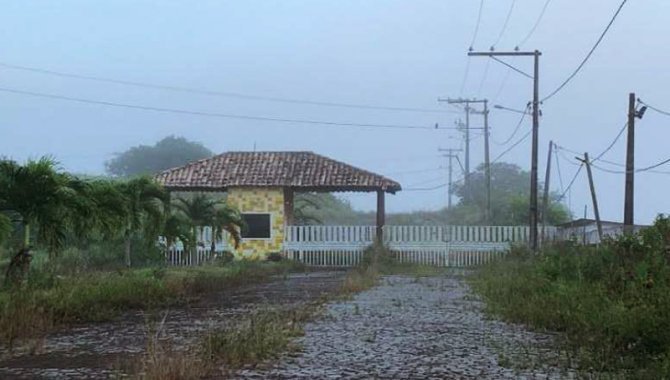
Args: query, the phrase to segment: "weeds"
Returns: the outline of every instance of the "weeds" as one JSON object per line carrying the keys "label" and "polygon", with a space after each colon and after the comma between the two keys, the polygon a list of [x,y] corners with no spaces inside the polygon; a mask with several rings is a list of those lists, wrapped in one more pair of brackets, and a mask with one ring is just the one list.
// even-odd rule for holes
{"label": "weeds", "polygon": [[619,370],[634,378],[668,378],[670,373],[670,257],[667,250],[670,242],[670,219],[660,217],[654,226],[635,236],[628,236],[607,242],[598,247],[585,247],[568,244],[547,248],[539,255],[533,255],[517,250],[506,260],[484,267],[472,280],[473,288],[485,298],[488,311],[511,321],[524,323],[536,328],[564,332],[566,347],[574,352],[581,367],[588,371],[605,372]]}
{"label": "weeds", "polygon": [[237,368],[246,364],[257,363],[274,357],[288,348],[292,339],[303,334],[303,325],[318,311],[318,304],[311,304],[289,309],[267,309],[259,311],[245,318],[234,325],[224,329],[215,331],[205,336],[202,342],[202,351],[206,360],[223,364],[226,369]]}
{"label": "weeds", "polygon": [[291,262],[270,263],[257,263],[237,262],[224,267],[212,266],[208,267],[164,269],[164,268],[125,270],[113,272],[90,272],[69,276],[56,275],[53,271],[31,272],[28,283],[20,287],[0,291],[0,344],[12,345],[17,338],[34,338],[56,326],[76,322],[111,320],[127,309],[143,309],[147,310],[183,302],[206,293],[246,283],[258,282],[272,275],[301,268]]}

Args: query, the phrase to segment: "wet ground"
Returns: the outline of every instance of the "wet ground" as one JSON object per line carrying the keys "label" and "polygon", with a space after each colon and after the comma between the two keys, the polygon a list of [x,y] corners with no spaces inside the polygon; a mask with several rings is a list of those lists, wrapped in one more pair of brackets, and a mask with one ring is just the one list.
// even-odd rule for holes
{"label": "wet ground", "polygon": [[245,286],[209,295],[191,306],[167,310],[151,315],[140,312],[131,312],[116,321],[75,326],[50,334],[39,344],[35,354],[31,353],[32,345],[18,348],[11,354],[5,349],[0,348],[0,379],[103,379],[116,377],[146,350],[148,335],[156,324],[150,320],[166,318],[161,330],[163,338],[171,342],[175,350],[183,349],[196,341],[205,331],[226,325],[238,316],[260,307],[272,305],[291,305],[311,301],[339,289],[346,273],[336,272],[314,272],[276,277],[267,283]]}
{"label": "wet ground", "polygon": [[576,378],[574,373],[558,369],[557,364],[561,359],[554,347],[552,336],[532,333],[522,327],[488,319],[482,313],[483,304],[471,295],[462,277],[454,274],[441,277],[419,279],[395,276],[385,278],[382,285],[356,296],[352,301],[329,304],[325,317],[306,326],[305,336],[298,341],[303,347],[302,352],[260,369],[247,369],[239,372],[237,377],[247,379],[553,379]]}
{"label": "wet ground", "polygon": [[[278,361],[239,371],[234,377],[244,379],[559,379],[577,377],[571,372],[558,369],[561,356],[556,352],[552,336],[533,333],[522,327],[488,319],[484,316],[482,303],[471,294],[462,275],[452,273],[439,277],[416,278],[407,276],[392,276],[384,278],[379,286],[356,296],[352,300],[327,304],[324,316],[305,326],[305,336],[297,340],[303,350],[285,356]],[[145,352],[148,332],[152,331],[148,316],[135,311],[114,322],[76,326],[47,336],[36,354],[0,352],[0,379],[90,379],[117,378],[127,364]],[[344,276],[344,272],[313,272],[274,279],[264,284],[247,286],[208,296],[190,307],[168,310],[162,334],[179,349],[187,348],[207,330],[224,326],[240,315],[257,308],[273,305],[294,305],[319,298],[322,294],[337,291]]]}

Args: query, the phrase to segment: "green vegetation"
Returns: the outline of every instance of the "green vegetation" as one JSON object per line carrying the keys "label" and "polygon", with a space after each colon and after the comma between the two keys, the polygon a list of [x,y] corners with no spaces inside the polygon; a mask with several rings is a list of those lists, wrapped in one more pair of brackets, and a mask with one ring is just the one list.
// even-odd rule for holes
{"label": "green vegetation", "polygon": [[486,301],[488,311],[509,321],[527,324],[535,328],[563,332],[565,345],[569,352],[575,352],[581,369],[603,373],[623,373],[626,377],[657,379],[670,377],[670,256],[668,249],[670,245],[670,219],[660,216],[653,227],[632,236],[628,236],[596,246],[588,247],[566,244],[547,248],[537,256],[516,249],[506,261],[493,263],[482,269],[472,280],[473,287]]}
{"label": "green vegetation", "polygon": [[114,158],[106,162],[106,169],[108,173],[115,176],[124,177],[143,175],[152,175],[164,170],[183,165],[201,159],[213,156],[213,152],[208,149],[199,143],[189,141],[182,137],[168,136],[152,146],[144,145],[140,145],[129,149],[122,153],[117,154]]}
{"label": "green vegetation", "polygon": [[122,311],[130,309],[152,309],[186,301],[206,293],[246,283],[258,282],[272,275],[300,269],[299,265],[291,261],[273,262],[248,262],[238,261],[225,266],[206,266],[194,268],[153,268],[100,272],[91,271],[67,275],[56,273],[50,265],[43,268],[33,267],[26,285],[20,288],[9,288],[0,292],[0,344],[10,344],[17,338],[35,337],[59,325],[76,322],[108,320],[118,316]]}
{"label": "green vegetation", "polygon": [[[444,209],[436,211],[417,211],[406,213],[387,213],[387,223],[393,225],[443,225],[447,224],[466,225],[480,225],[485,223],[486,192],[484,166],[480,166],[470,175],[469,188],[465,189],[464,185],[461,181],[453,185],[454,193],[460,198],[460,202],[453,206],[450,210]],[[529,173],[516,165],[501,162],[492,164],[491,168],[492,192],[491,196],[492,210],[491,225],[525,225],[528,221]],[[349,203],[331,194],[297,194],[295,200],[295,217],[298,224],[357,225],[375,225],[375,212],[362,212],[354,210]],[[558,200],[558,195],[552,192],[547,220],[549,224],[557,224],[567,222],[570,216],[569,212]]]}

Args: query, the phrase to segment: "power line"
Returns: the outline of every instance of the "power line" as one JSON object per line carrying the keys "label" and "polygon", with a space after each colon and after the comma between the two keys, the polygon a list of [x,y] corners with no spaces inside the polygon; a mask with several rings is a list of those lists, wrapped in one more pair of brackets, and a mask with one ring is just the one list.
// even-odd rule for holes
{"label": "power line", "polygon": [[390,172],[386,172],[387,175],[396,175],[409,174],[420,173],[433,172],[445,170],[444,168],[434,168],[430,169],[425,169],[409,170]]}
{"label": "power line", "polygon": [[503,36],[506,30],[512,14],[515,6],[516,0],[512,0],[511,3],[510,7],[506,16],[504,23],[496,41],[495,42],[492,46],[493,47],[494,47],[499,43]]}
{"label": "power line", "polygon": [[482,14],[483,12],[484,0],[480,0],[480,2],[477,20],[472,39],[470,45],[470,50],[472,50],[478,35],[479,29],[481,22]]}
{"label": "power line", "polygon": [[560,196],[557,200],[557,201],[561,201],[565,196],[571,188],[575,182],[584,165],[580,164],[573,177],[567,187]]}
{"label": "power line", "polygon": [[546,0],[542,9],[535,23],[531,29],[528,33],[517,45],[519,47],[525,44],[530,38],[534,33],[540,24],[551,0]]}
{"label": "power line", "polygon": [[629,0],[623,0],[622,2],[604,30],[598,39],[589,52],[574,71],[571,75],[568,76],[566,80],[547,96],[540,101],[543,102],[551,98],[564,88],[577,74],[583,67],[597,48],[602,41],[619,14],[625,4]]}
{"label": "power line", "polygon": [[[591,160],[592,163],[597,161],[608,162],[601,158],[607,153],[614,147],[621,137],[628,126],[627,121],[619,131],[611,143],[599,154],[595,158]],[[561,149],[577,155],[581,155],[584,154],[570,149],[566,147],[557,145],[557,147]]]}
{"label": "power line", "polygon": [[508,68],[498,89],[495,94],[493,98],[492,103],[496,103],[502,93],[503,90],[506,86],[509,77],[512,70]]}
{"label": "power line", "polygon": [[505,145],[511,141],[516,135],[522,125],[523,122],[527,114],[528,106],[527,106],[525,111],[523,112],[521,117],[515,128],[512,133],[504,142],[500,143],[494,141],[495,144],[500,145]]}
{"label": "power line", "polygon": [[[562,193],[564,189],[563,183],[563,180],[560,166],[560,162],[557,150],[559,149],[554,149],[554,156],[556,163],[556,165],[561,191]],[[557,145],[554,143],[555,148],[557,148]]]}
{"label": "power line", "polygon": [[[477,19],[475,27],[470,45],[468,50],[472,51],[478,34],[481,21],[484,3],[484,0],[480,0],[480,2]],[[460,91],[460,95],[463,95],[468,78],[470,69],[471,61],[471,57],[468,56],[465,69],[463,78],[461,84]]]}
{"label": "power line", "polygon": [[489,59],[488,61],[487,59],[483,75],[478,88],[477,96],[478,98],[481,97],[481,93],[485,82],[486,82],[488,75],[490,63]]}
{"label": "power line", "polygon": [[449,185],[446,183],[444,183],[433,187],[421,188],[408,188],[402,190],[404,191],[430,191],[440,189],[445,187]]}
{"label": "power line", "polygon": [[670,112],[666,111],[651,105],[645,102],[638,98],[637,101],[642,104],[646,106],[650,109],[666,116],[670,116]]}
{"label": "power line", "polygon": [[0,66],[5,68],[32,72],[60,77],[94,81],[129,86],[197,94],[211,96],[236,98],[250,100],[276,102],[295,104],[303,104],[317,106],[378,110],[411,112],[432,113],[444,113],[444,110],[407,107],[399,107],[376,105],[330,102],[265,96],[232,92],[226,92],[200,89],[143,82],[116,79],[97,76],[84,75],[39,68],[5,63],[0,61]]}
{"label": "power line", "polygon": [[492,162],[493,163],[497,162],[502,157],[513,149],[529,137],[532,131],[533,130],[529,130],[528,132],[512,145],[507,149],[497,156]]}
{"label": "power line", "polygon": [[[670,174],[669,172],[656,171],[652,170],[663,165],[670,163],[670,158],[661,161],[657,163],[641,168],[633,170],[634,173],[647,172],[655,173],[660,174]],[[630,171],[622,170],[614,170],[603,168],[598,166],[592,165],[594,167],[602,171],[615,174],[626,174]]]}
{"label": "power line", "polygon": [[427,130],[438,129],[458,129],[450,127],[433,127],[413,125],[370,124],[368,123],[354,123],[327,121],[321,120],[277,118],[260,116],[229,114],[197,111],[169,108],[139,105],[106,101],[102,101],[68,96],[35,92],[0,87],[0,92],[18,94],[36,97],[53,99],[83,103],[101,105],[115,107],[157,112],[223,118],[264,121],[286,123],[292,123],[318,125],[352,127],[376,128],[395,129],[423,129]]}
{"label": "power line", "polygon": [[600,160],[605,154],[611,150],[618,141],[623,134],[623,132],[627,129],[628,125],[627,121],[620,130],[614,139],[607,148],[592,160],[592,162],[594,162]]}

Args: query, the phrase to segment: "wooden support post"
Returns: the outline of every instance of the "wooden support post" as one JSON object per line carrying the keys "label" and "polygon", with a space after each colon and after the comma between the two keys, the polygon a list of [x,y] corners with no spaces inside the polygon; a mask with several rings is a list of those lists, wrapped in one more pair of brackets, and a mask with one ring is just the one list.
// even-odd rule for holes
{"label": "wooden support post", "polygon": [[376,239],[378,243],[383,243],[383,228],[385,224],[385,192],[382,190],[377,190],[377,202],[376,225]]}
{"label": "wooden support post", "polygon": [[284,187],[284,218],[286,226],[290,226],[294,224],[294,193],[293,189],[289,187]]}

